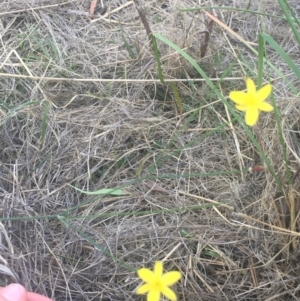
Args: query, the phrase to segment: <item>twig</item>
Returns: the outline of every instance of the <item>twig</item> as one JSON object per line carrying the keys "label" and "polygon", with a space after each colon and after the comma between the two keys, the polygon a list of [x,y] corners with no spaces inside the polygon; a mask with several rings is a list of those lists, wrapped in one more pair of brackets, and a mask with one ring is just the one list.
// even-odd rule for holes
{"label": "twig", "polygon": [[139,1],[140,0],[133,0],[135,4],[137,10],[140,18],[144,26],[149,39],[151,44],[152,44],[152,32],[151,30],[145,14],[144,10],[141,5]]}
{"label": "twig", "polygon": [[204,39],[204,41],[201,46],[200,51],[200,55],[202,59],[205,56],[208,45],[209,40],[213,25],[213,20],[211,20],[207,22],[206,23],[207,30],[203,32],[201,32],[205,34]]}
{"label": "twig", "polygon": [[93,19],[96,7],[97,7],[98,0],[92,0],[91,4],[90,5],[89,14],[89,18],[92,19]]}

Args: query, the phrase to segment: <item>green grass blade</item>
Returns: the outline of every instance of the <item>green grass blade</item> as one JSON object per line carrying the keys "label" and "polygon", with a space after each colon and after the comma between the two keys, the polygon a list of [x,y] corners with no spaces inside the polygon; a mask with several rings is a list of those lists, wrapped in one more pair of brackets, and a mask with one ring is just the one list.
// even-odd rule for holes
{"label": "green grass blade", "polygon": [[191,63],[191,64],[199,73],[206,81],[206,83],[213,91],[223,102],[227,107],[230,112],[240,123],[246,132],[248,136],[258,151],[260,155],[266,164],[281,191],[283,192],[282,185],[270,161],[266,156],[264,152],[248,127],[238,114],[237,114],[233,108],[228,102],[214,85],[213,83],[202,69],[196,62],[196,61],[185,52],[179,47],[167,39],[163,36],[157,33],[154,33],[155,37],[159,39],[171,47],[180,54],[188,61]]}
{"label": "green grass blade", "polygon": [[119,196],[128,195],[130,194],[120,189],[115,188],[111,189],[102,189],[95,191],[85,191],[78,188],[74,186],[70,185],[68,186],[70,186],[76,190],[87,195],[108,195]]}
{"label": "green grass blade", "polygon": [[257,85],[259,90],[262,86],[263,68],[264,59],[265,51],[265,42],[262,36],[260,34],[259,37],[258,54],[258,72]]}
{"label": "green grass blade", "polygon": [[123,28],[121,24],[120,25],[121,30],[121,34],[124,44],[124,45],[129,55],[132,59],[135,59],[135,57],[134,53],[131,48],[125,36]]}
{"label": "green grass blade", "polygon": [[300,71],[299,69],[292,60],[286,53],[282,48],[272,37],[265,33],[261,33],[261,35],[265,41],[269,43],[273,48],[281,57],[287,64],[297,77],[300,79]]}
{"label": "green grass blade", "polygon": [[164,78],[162,69],[161,64],[159,52],[157,46],[156,38],[152,35],[152,43],[153,49],[155,56],[157,64],[157,66],[158,76],[162,84],[164,84]]}
{"label": "green grass blade", "polygon": [[[68,221],[71,220],[85,219],[104,218],[126,216],[128,217],[133,216],[148,216],[152,214],[175,213],[183,213],[189,211],[197,211],[202,210],[207,208],[223,206],[230,206],[231,201],[219,201],[213,204],[209,203],[193,206],[189,206],[182,208],[177,208],[165,209],[137,211],[127,212],[122,212],[116,211],[98,214],[92,214],[77,216],[70,214],[71,211],[87,205],[93,202],[90,201],[88,202],[84,202],[79,205],[73,207],[63,211],[58,214],[48,215],[23,216],[15,217],[6,217],[0,218],[0,222],[3,221],[13,221],[32,220],[55,219],[59,219],[63,223],[64,223],[66,227],[70,227]],[[92,200],[95,201],[99,199],[99,198]]]}
{"label": "green grass blade", "polygon": [[40,142],[41,140],[41,145],[43,145],[45,140],[47,124],[47,121],[48,113],[50,105],[48,101],[47,100],[44,110],[43,115],[42,126],[41,137]]}
{"label": "green grass blade", "polygon": [[300,23],[299,19],[297,19],[295,14],[294,12],[289,5],[286,0],[278,0],[279,4],[281,7],[283,11],[287,21],[289,23],[290,27],[291,28],[298,43],[299,46],[300,44],[300,38],[299,29],[296,28],[295,23],[295,21],[298,25],[299,27]]}
{"label": "green grass blade", "polygon": [[179,110],[179,114],[182,115],[183,111],[183,105],[182,100],[179,93],[178,89],[175,83],[173,81],[171,84],[172,86],[175,99],[177,106]]}

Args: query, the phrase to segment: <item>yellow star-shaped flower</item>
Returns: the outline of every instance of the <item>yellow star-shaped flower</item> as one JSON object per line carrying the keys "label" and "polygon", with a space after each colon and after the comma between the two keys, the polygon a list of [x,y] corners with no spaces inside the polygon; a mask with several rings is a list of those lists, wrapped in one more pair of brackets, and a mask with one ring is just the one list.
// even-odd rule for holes
{"label": "yellow star-shaped flower", "polygon": [[142,268],[137,271],[138,275],[145,283],[138,287],[136,291],[137,294],[143,294],[147,293],[147,301],[160,301],[160,295],[162,294],[172,301],[176,301],[177,297],[175,293],[169,287],[177,282],[181,277],[181,273],[177,271],[173,271],[163,274],[163,265],[161,261],[156,262],[154,268],[154,272],[146,268]]}
{"label": "yellow star-shaped flower", "polygon": [[270,94],[272,90],[271,84],[266,85],[257,91],[254,83],[251,78],[247,78],[246,82],[247,88],[247,92],[239,91],[234,91],[230,92],[229,97],[236,104],[236,108],[241,111],[245,111],[246,113],[245,117],[245,121],[247,125],[252,126],[256,124],[258,120],[260,111],[269,112],[273,110],[273,106],[266,102],[265,101]]}

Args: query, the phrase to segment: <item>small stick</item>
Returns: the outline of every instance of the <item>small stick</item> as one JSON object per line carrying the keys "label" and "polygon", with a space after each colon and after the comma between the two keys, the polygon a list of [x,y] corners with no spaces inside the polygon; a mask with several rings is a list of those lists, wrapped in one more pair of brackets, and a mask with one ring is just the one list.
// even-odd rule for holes
{"label": "small stick", "polygon": [[210,35],[212,31],[213,24],[213,20],[209,20],[206,24],[207,30],[203,32],[205,34],[204,39],[204,41],[202,45],[201,44],[200,53],[201,53],[200,55],[202,59],[205,55],[208,45],[209,39],[210,39]]}
{"label": "small stick", "polygon": [[140,18],[144,26],[149,39],[151,44],[152,44],[152,32],[151,30],[145,14],[144,10],[141,5],[139,1],[140,0],[133,0],[135,4],[137,10]]}
{"label": "small stick", "polygon": [[99,0],[92,0],[90,5],[89,14],[89,18],[92,19],[93,19],[95,11],[98,1]]}

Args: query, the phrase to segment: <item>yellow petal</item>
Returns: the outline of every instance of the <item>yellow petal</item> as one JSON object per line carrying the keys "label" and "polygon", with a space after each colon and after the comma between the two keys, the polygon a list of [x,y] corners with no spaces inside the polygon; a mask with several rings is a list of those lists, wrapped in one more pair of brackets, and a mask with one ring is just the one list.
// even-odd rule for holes
{"label": "yellow petal", "polygon": [[262,102],[266,100],[266,99],[270,94],[272,90],[272,88],[271,84],[268,84],[266,85],[257,91],[256,96],[256,97],[259,102]]}
{"label": "yellow petal", "polygon": [[173,290],[172,290],[168,287],[164,287],[162,291],[162,294],[166,296],[166,297],[172,301],[176,301],[177,299],[177,297]]}
{"label": "yellow petal", "polygon": [[177,271],[173,271],[165,273],[162,277],[162,281],[165,286],[170,286],[176,283],[181,277],[181,273]]}
{"label": "yellow petal", "polygon": [[160,291],[155,290],[151,290],[148,294],[147,297],[147,301],[159,301],[160,297]]}
{"label": "yellow petal", "polygon": [[266,102],[261,102],[263,103],[259,103],[257,106],[257,108],[261,111],[270,112],[274,110],[273,106],[270,104]]}
{"label": "yellow petal", "polygon": [[147,293],[150,289],[150,285],[149,284],[145,284],[141,286],[136,289],[136,294],[143,294]]}
{"label": "yellow petal", "polygon": [[247,88],[248,93],[251,94],[255,94],[256,92],[256,88],[254,83],[252,79],[251,78],[247,78],[246,82]]}
{"label": "yellow petal", "polygon": [[240,91],[232,91],[231,93],[230,91],[229,97],[231,100],[237,104],[244,104],[246,100],[247,96],[247,93]]}
{"label": "yellow petal", "polygon": [[252,126],[256,124],[258,120],[259,114],[259,110],[256,108],[252,108],[254,107],[247,109],[245,119],[245,121],[248,126]]}
{"label": "yellow petal", "polygon": [[161,277],[163,273],[163,265],[161,261],[159,261],[155,263],[154,269],[154,273],[156,277]]}
{"label": "yellow petal", "polygon": [[247,109],[248,108],[244,105],[240,105],[238,104],[237,103],[236,108],[241,111],[246,111]]}
{"label": "yellow petal", "polygon": [[139,277],[145,282],[149,282],[153,281],[153,280],[155,277],[154,273],[150,270],[145,268],[142,268],[137,271]]}

